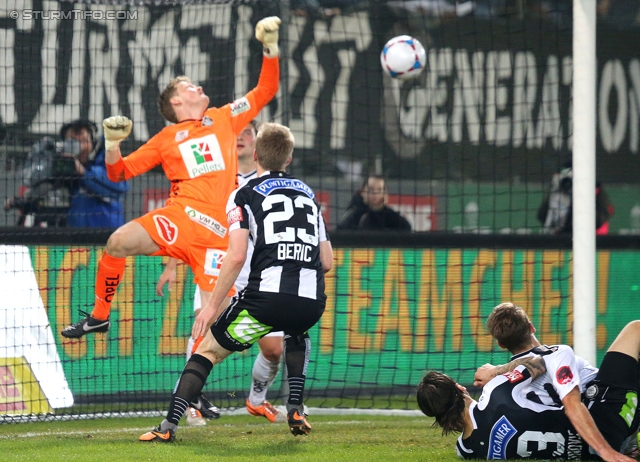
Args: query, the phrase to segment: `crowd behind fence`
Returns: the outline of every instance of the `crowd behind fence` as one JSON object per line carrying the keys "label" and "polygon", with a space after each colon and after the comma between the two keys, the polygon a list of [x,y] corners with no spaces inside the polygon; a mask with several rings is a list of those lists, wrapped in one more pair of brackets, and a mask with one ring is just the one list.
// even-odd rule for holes
{"label": "crowd behind fence", "polygon": [[[268,13],[287,17],[282,39],[283,87],[260,119],[289,124],[297,139],[297,153],[290,170],[318,190],[330,229],[334,229],[368,174],[383,174],[387,180],[390,206],[407,217],[414,231],[536,234],[544,231],[544,222],[538,219],[538,208],[552,191],[554,178],[571,155],[571,1],[523,1],[480,0],[475,2],[423,1],[315,1],[281,2],[219,2],[183,5],[127,4],[110,6],[64,2],[46,3],[47,8],[63,11],[105,11],[110,8],[136,14],[110,21],[91,18],[62,20],[43,15],[20,16],[3,22],[1,52],[5,75],[0,88],[5,96],[0,104],[0,161],[0,195],[6,199],[28,195],[34,145],[46,136],[58,143],[62,124],[77,119],[93,121],[98,125],[95,142],[99,141],[102,118],[120,113],[132,117],[134,130],[122,151],[131,152],[164,126],[155,106],[155,97],[171,76],[185,73],[202,84],[216,106],[242,95],[258,79],[260,47],[252,34],[254,22]],[[637,2],[604,0],[598,2],[598,77],[597,178],[613,203],[610,234],[640,233],[639,145],[640,95],[640,61],[633,45],[640,37]],[[427,69],[415,80],[400,82],[384,76],[379,63],[379,51],[390,36],[412,34],[427,46]],[[161,204],[169,187],[160,170],[132,180],[124,196],[99,196],[109,201],[121,201],[125,222]],[[24,225],[19,207],[7,207],[0,226]]]}

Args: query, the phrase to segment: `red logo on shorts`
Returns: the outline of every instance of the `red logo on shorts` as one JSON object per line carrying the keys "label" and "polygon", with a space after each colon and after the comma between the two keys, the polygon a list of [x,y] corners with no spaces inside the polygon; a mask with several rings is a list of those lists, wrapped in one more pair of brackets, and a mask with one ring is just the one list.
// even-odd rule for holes
{"label": "red logo on shorts", "polygon": [[227,219],[230,226],[238,222],[243,221],[243,219],[242,210],[240,206],[236,206],[234,209],[230,210],[227,214]]}
{"label": "red logo on shorts", "polygon": [[516,370],[512,370],[504,374],[503,375],[512,383],[516,382],[522,379],[523,375],[520,371]]}
{"label": "red logo on shorts", "polygon": [[153,217],[155,222],[157,231],[160,236],[169,244],[173,244],[176,240],[178,236],[178,227],[167,218],[161,215],[156,215]]}
{"label": "red logo on shorts", "polygon": [[557,370],[556,375],[556,379],[558,383],[563,385],[568,383],[572,381],[573,377],[573,374],[570,367],[568,366],[563,366]]}

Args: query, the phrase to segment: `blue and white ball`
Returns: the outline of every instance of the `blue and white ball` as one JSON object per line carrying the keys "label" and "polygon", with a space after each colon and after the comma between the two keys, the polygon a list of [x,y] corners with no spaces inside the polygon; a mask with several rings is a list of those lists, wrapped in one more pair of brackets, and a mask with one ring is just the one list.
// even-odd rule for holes
{"label": "blue and white ball", "polygon": [[401,80],[405,80],[417,77],[422,71],[426,64],[426,51],[420,42],[416,39],[407,35],[403,35],[392,38],[387,42],[382,51],[380,57],[382,68],[390,77]]}

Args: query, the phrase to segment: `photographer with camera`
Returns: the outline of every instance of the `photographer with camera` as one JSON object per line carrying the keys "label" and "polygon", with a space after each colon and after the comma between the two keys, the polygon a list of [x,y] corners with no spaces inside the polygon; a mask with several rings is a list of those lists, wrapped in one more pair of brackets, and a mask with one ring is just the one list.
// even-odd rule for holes
{"label": "photographer with camera", "polygon": [[91,227],[114,228],[122,226],[125,222],[122,200],[129,187],[128,182],[113,182],[108,178],[106,170],[104,140],[102,136],[96,141],[97,127],[93,122],[78,120],[65,124],[61,129],[61,137],[66,140],[72,139],[80,142],[80,153],[75,159],[76,178],[70,187],[71,194],[70,207],[68,213],[67,226],[72,227]]}
{"label": "photographer with camera", "polygon": [[[572,161],[567,161],[560,172],[553,175],[551,187],[538,210],[538,219],[543,225],[543,232],[549,234],[572,233]],[[597,235],[607,235],[609,228],[609,221],[614,212],[614,207],[601,183],[597,181],[595,190],[596,198],[596,221],[595,226]]]}
{"label": "photographer with camera", "polygon": [[20,213],[18,226],[53,227],[95,227],[114,228],[122,225],[124,221],[122,198],[129,185],[125,182],[116,183],[109,180],[106,173],[105,154],[103,138],[96,140],[97,125],[89,121],[77,120],[64,124],[60,131],[61,141],[55,142],[51,137],[46,137],[34,145],[28,156],[23,173],[23,192],[19,197],[9,198],[5,203],[5,211],[15,207]]}

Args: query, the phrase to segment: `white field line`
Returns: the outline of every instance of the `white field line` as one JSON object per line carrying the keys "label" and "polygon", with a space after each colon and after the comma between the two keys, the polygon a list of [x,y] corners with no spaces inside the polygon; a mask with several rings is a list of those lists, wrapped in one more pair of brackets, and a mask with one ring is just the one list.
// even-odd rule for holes
{"label": "white field line", "polygon": [[[142,417],[163,417],[167,411],[155,411],[115,412],[77,414],[53,415],[40,416],[36,415],[0,415],[0,425],[3,423],[48,422],[59,421],[91,420],[99,418],[119,418]],[[305,405],[305,410],[310,416],[317,415],[362,415],[395,416],[411,417],[412,416],[422,416],[422,412],[415,410],[379,409],[330,408],[307,408]],[[223,415],[231,416],[236,415],[247,415],[246,409],[243,407],[239,408],[225,408],[221,409]],[[275,406],[282,415],[286,417],[286,410],[285,406]]]}
{"label": "white field line", "polygon": [[[76,435],[99,434],[126,434],[134,432],[142,432],[149,431],[150,427],[128,427],[130,428],[110,429],[92,429],[84,430],[62,431],[28,432],[4,434],[0,434],[0,440],[6,439],[25,438],[35,438],[51,436],[67,436]],[[375,421],[365,420],[354,420],[352,421],[326,421],[321,423],[321,425],[330,425],[334,426],[338,425],[371,425],[376,423]],[[204,428],[198,427],[180,426],[180,432],[194,430]],[[225,427],[238,426],[235,424],[221,424]],[[253,428],[253,425],[244,425],[248,428]]]}

